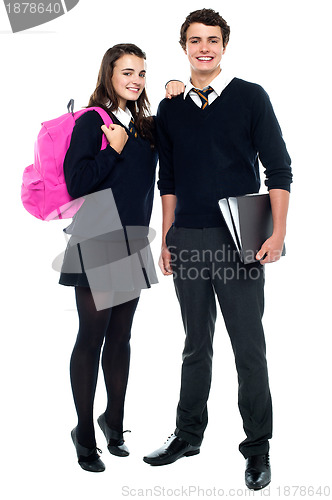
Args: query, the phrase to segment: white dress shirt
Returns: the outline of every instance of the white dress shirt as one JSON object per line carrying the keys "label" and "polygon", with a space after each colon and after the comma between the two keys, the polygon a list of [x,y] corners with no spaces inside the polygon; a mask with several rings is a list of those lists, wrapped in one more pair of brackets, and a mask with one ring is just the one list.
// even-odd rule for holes
{"label": "white dress shirt", "polygon": [[[133,118],[131,113],[129,109],[127,107],[125,111],[120,108],[119,108],[112,112],[116,117],[125,127],[129,128],[129,125],[132,118]],[[109,101],[106,105],[109,109],[110,105],[110,102]]]}
{"label": "white dress shirt", "polygon": [[128,128],[129,128],[130,120],[133,118],[131,113],[129,109],[127,107],[125,111],[120,108],[118,108],[118,109],[112,112],[121,123]]}
{"label": "white dress shirt", "polygon": [[[211,82],[209,85],[199,90],[203,90],[209,86],[213,88],[213,92],[208,95],[208,99],[209,105],[218,97],[220,96],[222,92],[233,79],[235,77],[228,75],[222,70]],[[198,94],[192,90],[194,87],[189,78],[186,85],[184,95],[184,100],[188,94],[199,108],[200,106],[201,108],[202,102]]]}

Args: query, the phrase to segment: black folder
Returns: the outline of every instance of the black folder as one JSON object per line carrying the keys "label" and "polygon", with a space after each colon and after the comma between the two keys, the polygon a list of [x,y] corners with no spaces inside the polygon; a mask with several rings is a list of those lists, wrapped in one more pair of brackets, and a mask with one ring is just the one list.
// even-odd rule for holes
{"label": "black folder", "polygon": [[[255,194],[238,197],[232,197],[219,200],[219,204],[221,211],[243,263],[246,264],[257,262],[255,257],[264,242],[272,235],[273,229],[273,221],[269,194]],[[281,254],[285,256],[285,245]]]}

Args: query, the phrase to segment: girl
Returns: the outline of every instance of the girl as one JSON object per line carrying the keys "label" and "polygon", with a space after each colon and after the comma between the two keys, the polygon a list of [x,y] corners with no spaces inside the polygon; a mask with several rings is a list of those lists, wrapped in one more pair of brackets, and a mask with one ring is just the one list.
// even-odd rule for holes
{"label": "girl", "polygon": [[[102,60],[96,88],[90,98],[88,107],[97,106],[106,110],[113,122],[109,127],[105,126],[99,114],[93,110],[87,112],[76,121],[68,151],[64,163],[64,170],[68,192],[73,198],[87,197],[66,232],[72,234],[66,250],[59,283],[74,287],[79,320],[79,329],[70,364],[71,385],[79,423],[71,433],[80,466],[87,471],[98,472],[105,470],[96,446],[93,418],[93,407],[101,350],[103,345],[101,360],[107,395],[106,411],[98,418],[98,423],[105,435],[110,453],[119,456],[126,456],[130,454],[123,440],[123,422],[124,404],[129,368],[131,327],[139,299],[140,289],[157,282],[154,268],[146,241],[152,208],[156,166],[158,157],[154,137],[154,121],[150,115],[149,104],[145,89],[145,54],[134,44],[118,44],[108,50]],[[118,262],[125,262],[120,274],[122,281],[114,284],[114,264]],[[136,245],[128,235],[127,228],[140,228],[139,237],[135,237]],[[104,133],[109,143],[105,150],[100,150]],[[125,256],[134,252],[139,259],[126,261]],[[140,272],[140,280],[135,273],[138,268]],[[114,259],[114,247],[118,253]]]}

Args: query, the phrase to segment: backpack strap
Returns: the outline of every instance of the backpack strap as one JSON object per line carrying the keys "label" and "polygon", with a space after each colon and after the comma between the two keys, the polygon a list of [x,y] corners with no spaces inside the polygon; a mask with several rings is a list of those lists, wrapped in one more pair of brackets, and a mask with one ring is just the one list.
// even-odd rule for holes
{"label": "backpack strap", "polygon": [[[107,127],[113,122],[110,116],[109,115],[103,108],[99,107],[93,107],[85,108],[74,113],[73,115],[73,108],[74,102],[72,99],[68,104],[68,112],[71,112],[76,120],[77,119],[82,115],[87,112],[93,110],[97,112],[101,117],[104,123]],[[102,144],[101,149],[105,149],[109,143],[105,135],[106,134],[103,134],[102,139]]]}
{"label": "backpack strap", "polygon": [[95,110],[100,115],[104,122],[107,127],[113,122],[110,116],[109,115],[103,108],[99,107],[89,107],[91,108],[87,108],[86,111],[91,110]]}
{"label": "backpack strap", "polygon": [[[105,125],[108,127],[113,122],[111,118],[107,112],[103,109],[99,107],[90,107],[92,108],[88,108],[88,110],[94,110],[99,113],[99,114],[103,120]],[[102,140],[102,144],[101,149],[105,149],[109,143],[104,133],[103,132]]]}
{"label": "backpack strap", "polygon": [[69,113],[71,113],[74,117],[74,99],[70,99],[70,100],[67,105],[68,114]]}

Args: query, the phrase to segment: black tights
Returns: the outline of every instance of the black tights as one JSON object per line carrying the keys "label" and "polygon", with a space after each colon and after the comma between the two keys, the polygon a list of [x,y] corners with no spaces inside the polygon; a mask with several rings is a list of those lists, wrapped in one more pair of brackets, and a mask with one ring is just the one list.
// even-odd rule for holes
{"label": "black tights", "polygon": [[71,356],[70,367],[71,382],[75,405],[78,417],[77,440],[83,446],[90,448],[96,447],[93,419],[93,407],[98,374],[100,355],[103,344],[102,359],[102,366],[107,394],[107,405],[105,413],[107,423],[112,429],[122,432],[125,394],[127,386],[130,358],[130,339],[132,322],[139,298],[130,301],[105,310],[97,311],[94,302],[90,289],[86,287],[75,287],[77,308],[79,317],[79,329],[76,342]]}

